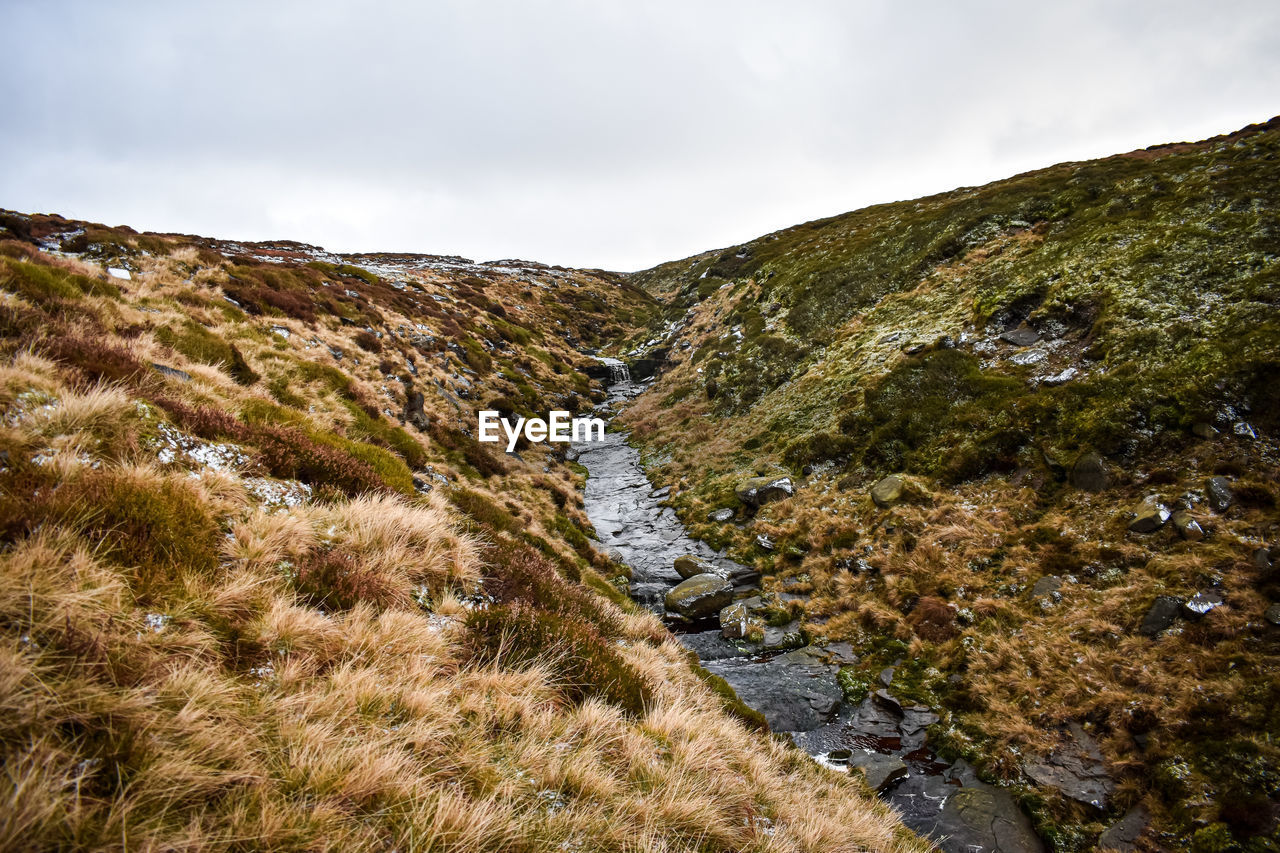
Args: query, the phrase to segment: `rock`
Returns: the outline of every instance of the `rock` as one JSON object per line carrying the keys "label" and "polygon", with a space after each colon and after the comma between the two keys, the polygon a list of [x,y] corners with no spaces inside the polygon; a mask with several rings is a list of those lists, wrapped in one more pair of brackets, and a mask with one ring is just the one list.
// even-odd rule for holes
{"label": "rock", "polygon": [[836,667],[823,663],[819,652],[807,648],[780,654],[762,662],[748,657],[735,657],[703,664],[712,672],[724,678],[744,702],[764,715],[773,732],[803,732],[812,731],[831,721],[840,704],[842,692],[835,678]]}
{"label": "rock", "polygon": [[879,673],[877,680],[886,688],[890,688],[895,672],[895,667],[887,667]]}
{"label": "rock", "polygon": [[163,375],[178,379],[183,382],[190,382],[192,378],[190,374],[184,371],[161,364],[152,362],[151,367]]}
{"label": "rock", "polygon": [[763,647],[770,651],[789,650],[803,648],[806,644],[803,634],[794,627],[796,623],[781,627],[767,627],[764,632]]}
{"label": "rock", "polygon": [[708,513],[707,517],[709,521],[720,523],[724,523],[732,520],[736,514],[734,509],[730,508],[721,508]]}
{"label": "rock", "polygon": [[1186,510],[1178,510],[1172,514],[1171,521],[1179,534],[1182,538],[1191,541],[1198,541],[1204,538],[1204,531],[1195,519]]}
{"label": "rock", "polygon": [[755,540],[755,545],[764,551],[769,552],[774,551],[775,544],[771,538],[765,534],[758,534]]}
{"label": "rock", "polygon": [[889,475],[877,482],[871,489],[871,496],[874,502],[878,507],[885,508],[891,507],[902,499],[906,485],[899,475]]}
{"label": "rock", "polygon": [[719,621],[722,636],[731,639],[745,639],[749,632],[750,622],[749,613],[746,607],[740,603],[735,603],[722,608],[719,613]]}
{"label": "rock", "polygon": [[1280,626],[1280,603],[1272,603],[1266,610],[1263,617],[1271,624],[1275,626]]}
{"label": "rock", "polygon": [[1039,598],[1050,596],[1060,590],[1062,583],[1061,577],[1051,575],[1040,578],[1032,587],[1031,594],[1033,598]]}
{"label": "rock", "polygon": [[1221,476],[1215,476],[1208,479],[1206,489],[1209,503],[1214,510],[1220,513],[1225,511],[1234,503],[1235,497],[1228,478]]}
{"label": "rock", "polygon": [[1149,822],[1149,814],[1143,806],[1139,805],[1129,811],[1120,819],[1103,832],[1098,841],[1098,848],[1105,850],[1112,850],[1121,853],[1130,853],[1137,850],[1136,843]]}
{"label": "rock", "polygon": [[675,569],[682,579],[687,579],[699,574],[724,574],[715,569],[712,565],[701,558],[694,555],[683,555],[675,559],[674,564]]}
{"label": "rock", "polygon": [[874,704],[881,709],[900,717],[904,716],[904,711],[900,702],[886,690],[882,689],[876,691],[871,695],[871,699]]}
{"label": "rock", "polygon": [[111,277],[127,281],[131,281],[132,277],[130,271],[123,268],[107,268],[107,272]]}
{"label": "rock", "polygon": [[945,803],[935,819],[926,824],[920,821],[915,828],[935,838],[947,838],[945,850],[956,851],[988,851],[992,853],[1037,853],[1044,850],[1044,845],[1035,834],[1027,817],[1019,808],[1008,792],[988,786],[952,789],[946,788],[937,792],[945,798]]}
{"label": "rock", "polygon": [[405,422],[423,432],[427,432],[430,428],[430,422],[423,409],[425,399],[423,393],[416,389],[408,389],[404,409],[404,418]]}
{"label": "rock", "polygon": [[904,779],[909,773],[909,767],[897,756],[872,752],[856,758],[856,765],[862,772],[868,786],[877,793],[882,793]]}
{"label": "rock", "polygon": [[785,499],[791,497],[794,493],[794,487],[790,478],[784,477],[756,477],[740,482],[735,489],[735,493],[739,500],[749,506],[758,507],[771,502]]}
{"label": "rock", "polygon": [[1110,477],[1101,456],[1095,452],[1085,452],[1078,457],[1072,467],[1070,475],[1070,481],[1073,486],[1081,490],[1091,492],[1099,492],[1108,488],[1110,484]]}
{"label": "rock", "polygon": [[664,600],[665,608],[669,611],[689,620],[695,620],[707,617],[715,613],[732,602],[733,594],[732,584],[725,578],[715,574],[703,573],[686,579],[668,592]]}
{"label": "rock", "polygon": [[1190,620],[1198,620],[1214,609],[1222,606],[1226,603],[1221,593],[1215,590],[1210,590],[1197,593],[1190,599],[1182,605],[1181,615]]}
{"label": "rock", "polygon": [[1264,572],[1270,571],[1273,567],[1272,549],[1262,547],[1254,550],[1252,557],[1252,561],[1255,567]]}
{"label": "rock", "polygon": [[1208,423],[1202,422],[1197,422],[1192,427],[1192,432],[1196,437],[1204,439],[1211,439],[1216,437],[1220,434],[1218,429]]}
{"label": "rock", "polygon": [[1168,509],[1160,503],[1151,501],[1145,501],[1133,510],[1135,516],[1128,526],[1129,531],[1141,534],[1153,533],[1163,527],[1170,517]]}
{"label": "rock", "polygon": [[1174,624],[1181,610],[1182,601],[1176,597],[1162,595],[1157,597],[1145,615],[1138,632],[1145,636],[1154,637]]}
{"label": "rock", "polygon": [[1233,431],[1235,435],[1248,439],[1256,439],[1257,435],[1256,431],[1248,422],[1238,422],[1233,425]]}
{"label": "rock", "polygon": [[1115,783],[1106,772],[1101,753],[1094,739],[1077,724],[1073,723],[1069,727],[1070,739],[1052,752],[1047,759],[1030,763],[1024,769],[1025,775],[1035,784],[1056,789],[1067,797],[1102,811],[1106,811],[1108,798],[1115,791]]}
{"label": "rock", "polygon": [[1040,337],[1038,332],[1024,324],[1023,325],[1005,332],[1000,335],[1000,339],[1019,347],[1024,347],[1033,345],[1038,341]]}
{"label": "rock", "polygon": [[672,488],[668,485],[655,490],[651,493],[651,497],[659,499],[668,497]]}

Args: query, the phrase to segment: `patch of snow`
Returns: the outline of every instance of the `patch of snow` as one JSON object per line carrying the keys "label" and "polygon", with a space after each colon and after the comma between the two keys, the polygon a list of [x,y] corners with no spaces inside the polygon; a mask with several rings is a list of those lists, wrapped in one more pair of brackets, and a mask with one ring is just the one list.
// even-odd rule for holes
{"label": "patch of snow", "polygon": [[108,268],[107,271],[109,275],[115,278],[128,281],[132,279],[131,273],[127,269],[119,268]]}

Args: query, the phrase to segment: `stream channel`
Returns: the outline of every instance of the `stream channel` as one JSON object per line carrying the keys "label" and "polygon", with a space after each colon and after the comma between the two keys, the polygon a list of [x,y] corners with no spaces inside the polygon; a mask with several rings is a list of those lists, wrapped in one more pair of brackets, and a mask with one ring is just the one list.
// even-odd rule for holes
{"label": "stream channel", "polygon": [[[963,760],[947,765],[926,744],[926,728],[939,720],[931,709],[898,701],[888,690],[892,671],[882,673],[880,687],[857,706],[845,701],[836,677],[841,665],[857,662],[847,643],[795,648],[797,625],[770,629],[763,643],[724,639],[714,621],[705,625],[671,626],[680,642],[697,653],[704,667],[727,680],[745,703],[764,714],[773,732],[787,734],[816,761],[843,773],[859,767],[872,787],[901,814],[904,824],[952,853],[1044,851],[1028,820],[1006,790],[983,783]],[[735,582],[735,599],[749,601],[759,594],[757,574],[688,536],[674,511],[664,504],[668,489],[655,489],[642,468],[639,452],[627,444],[624,433],[608,432],[604,441],[574,444],[569,453],[590,472],[585,487],[585,508],[602,545],[632,568],[631,596],[638,603],[664,617],[664,594],[682,580],[672,564],[681,555],[695,555],[716,566]],[[606,358],[613,374],[607,401],[596,412],[606,418],[649,385],[631,380],[622,362]]]}

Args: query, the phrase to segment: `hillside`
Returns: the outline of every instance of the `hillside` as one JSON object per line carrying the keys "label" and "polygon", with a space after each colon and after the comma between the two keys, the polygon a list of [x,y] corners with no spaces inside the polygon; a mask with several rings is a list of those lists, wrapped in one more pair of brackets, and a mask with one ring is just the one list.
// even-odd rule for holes
{"label": "hillside", "polygon": [[[765,594],[751,613],[759,628],[793,619],[807,643],[849,642],[858,658],[840,674],[850,703],[890,680],[894,694],[937,711],[929,742],[949,759],[965,758],[985,780],[1010,786],[1054,850],[1087,850],[1124,817],[1143,849],[1275,850],[1280,800],[1280,579],[1276,576],[1280,444],[1280,119],[1229,135],[1048,168],[984,186],[871,208],[790,228],[747,243],[656,267],[629,278],[664,303],[664,315],[616,350],[663,360],[661,377],[622,417],[675,510],[693,534],[762,573]],[[763,502],[743,482],[758,475],[790,481]],[[1089,775],[1104,795],[1080,796],[1081,777]]]}
{"label": "hillside", "polygon": [[0,531],[0,751],[0,850],[498,850],[902,851],[927,849],[856,781],[824,769],[768,733],[726,686],[699,669],[658,619],[626,598],[627,570],[594,545],[581,502],[582,472],[557,448],[527,443],[510,456],[474,440],[477,408],[540,415],[552,407],[582,412],[604,397],[584,351],[631,335],[657,319],[662,306],[621,276],[513,261],[479,264],[459,258],[400,255],[337,256],[299,243],[244,244],[5,212],[0,217]]}

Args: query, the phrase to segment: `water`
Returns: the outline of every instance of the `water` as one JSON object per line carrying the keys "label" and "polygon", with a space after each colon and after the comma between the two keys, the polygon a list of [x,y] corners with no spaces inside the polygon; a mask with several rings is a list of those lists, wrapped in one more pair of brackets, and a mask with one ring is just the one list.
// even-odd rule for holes
{"label": "water", "polygon": [[[681,642],[698,653],[705,667],[729,681],[743,701],[766,716],[773,731],[790,733],[795,743],[824,765],[843,770],[849,765],[863,768],[873,786],[883,779],[884,797],[898,810],[907,826],[938,841],[941,849],[957,853],[1042,851],[1043,847],[1006,790],[983,784],[963,761],[950,766],[939,761],[925,743],[925,728],[938,719],[928,708],[897,703],[885,690],[854,707],[845,702],[835,677],[841,663],[853,662],[836,647],[781,650],[722,638],[718,629],[697,631],[673,625]],[[668,490],[655,489],[643,471],[639,452],[627,444],[623,434],[610,432],[602,442],[575,443],[570,451],[588,471],[584,506],[602,545],[633,569],[630,593],[636,602],[662,616],[664,595],[681,580],[673,565],[676,558],[689,553],[719,566],[731,576],[751,579],[749,570],[688,535],[672,509],[662,505]],[[649,386],[631,381],[626,365],[615,359],[602,359],[617,377],[598,413],[605,418]],[[739,599],[754,592],[749,582],[737,586]]]}

